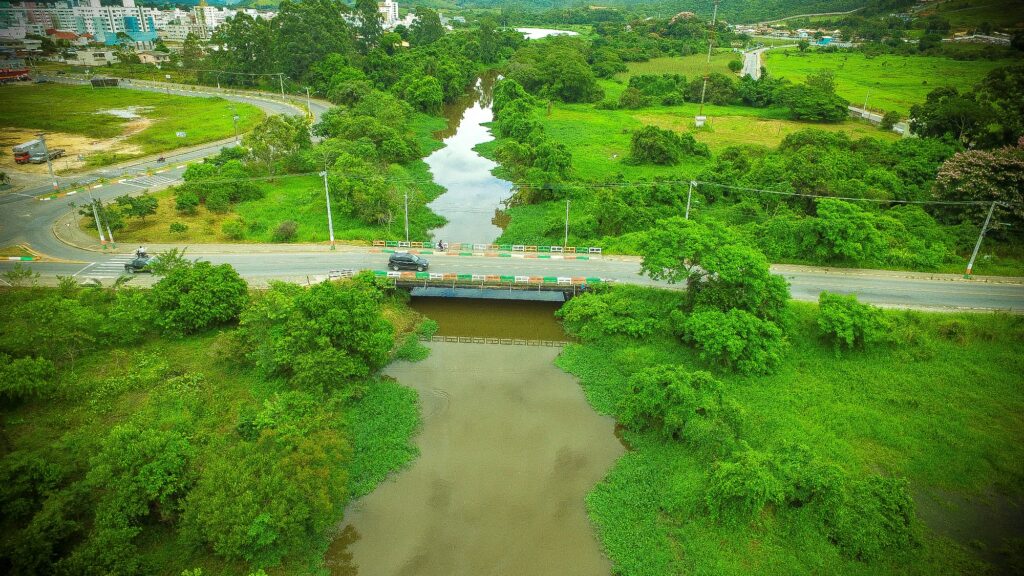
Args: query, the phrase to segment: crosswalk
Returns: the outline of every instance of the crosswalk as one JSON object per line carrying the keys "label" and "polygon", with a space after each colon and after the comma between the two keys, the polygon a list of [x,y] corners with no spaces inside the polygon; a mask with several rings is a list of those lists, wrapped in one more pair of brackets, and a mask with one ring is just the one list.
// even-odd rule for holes
{"label": "crosswalk", "polygon": [[177,183],[179,179],[158,175],[148,175],[132,178],[119,180],[118,183],[143,189],[155,188],[160,187],[165,187]]}
{"label": "crosswalk", "polygon": [[135,257],[131,255],[120,255],[111,258],[105,261],[99,262],[85,269],[78,273],[79,276],[101,278],[116,278],[126,273],[123,267]]}

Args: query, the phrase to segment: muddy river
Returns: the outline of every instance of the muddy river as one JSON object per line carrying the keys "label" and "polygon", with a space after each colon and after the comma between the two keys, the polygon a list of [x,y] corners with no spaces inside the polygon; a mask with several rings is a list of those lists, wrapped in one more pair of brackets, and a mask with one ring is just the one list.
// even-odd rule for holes
{"label": "muddy river", "polygon": [[[372,493],[350,505],[341,535],[332,545],[327,558],[333,575],[386,576],[409,575],[607,575],[611,571],[586,515],[584,497],[625,451],[614,435],[614,421],[592,411],[575,379],[552,365],[559,348],[433,342],[429,359],[419,363],[394,362],[385,373],[419,391],[424,424],[415,441],[421,453],[409,468],[394,475]],[[547,303],[414,300],[413,307],[439,321],[441,333],[464,335],[466,326],[493,318],[516,318],[503,328],[505,337],[564,339]],[[497,315],[488,306],[514,306]]]}

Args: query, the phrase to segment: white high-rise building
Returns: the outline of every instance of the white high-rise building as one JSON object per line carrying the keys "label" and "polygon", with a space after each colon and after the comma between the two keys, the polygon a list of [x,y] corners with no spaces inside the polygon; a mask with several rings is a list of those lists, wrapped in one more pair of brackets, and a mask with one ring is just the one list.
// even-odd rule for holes
{"label": "white high-rise building", "polygon": [[382,18],[382,27],[386,29],[393,29],[399,22],[399,10],[398,3],[392,0],[386,0],[378,3],[378,10]]}

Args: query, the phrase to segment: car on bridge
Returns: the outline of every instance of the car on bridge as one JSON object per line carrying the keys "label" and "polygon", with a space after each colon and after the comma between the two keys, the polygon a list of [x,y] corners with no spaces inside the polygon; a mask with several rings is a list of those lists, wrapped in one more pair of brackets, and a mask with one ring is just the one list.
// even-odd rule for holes
{"label": "car on bridge", "polygon": [[423,271],[427,269],[429,265],[428,261],[424,258],[420,256],[406,252],[395,252],[389,258],[389,268],[394,271],[403,270],[412,270]]}

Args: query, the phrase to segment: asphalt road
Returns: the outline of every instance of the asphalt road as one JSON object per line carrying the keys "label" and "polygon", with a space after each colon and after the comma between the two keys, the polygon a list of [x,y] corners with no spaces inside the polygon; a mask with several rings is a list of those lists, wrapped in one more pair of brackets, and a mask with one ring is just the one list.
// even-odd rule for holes
{"label": "asphalt road", "polygon": [[[1024,279],[966,280],[953,275],[928,275],[874,271],[848,271],[778,265],[774,270],[788,279],[794,299],[814,301],[822,290],[856,294],[861,300],[884,306],[944,310],[962,309],[1024,311]],[[67,202],[84,203],[74,195],[43,201],[29,193],[6,196],[0,206],[0,247],[26,243],[39,252],[64,262],[23,262],[51,282],[57,276],[73,276],[84,281],[91,278],[109,281],[119,276],[130,255],[98,252],[67,245],[53,234],[54,223],[72,209]],[[385,269],[388,255],[362,248],[344,247],[336,252],[325,251],[323,246],[298,247],[258,246],[224,249],[193,245],[187,253],[217,263],[229,263],[250,281],[260,285],[271,279],[301,281],[308,276],[312,281],[326,276],[331,269]],[[431,272],[551,276],[594,276],[622,283],[667,286],[640,275],[637,258],[606,257],[587,260],[559,260],[431,255]],[[87,191],[102,199],[172,185],[179,181],[184,170],[183,161],[216,153],[224,143],[198,149],[165,163],[141,162],[115,181]],[[232,99],[252,103],[271,113],[294,113],[296,109],[286,104],[233,94]],[[326,110],[326,106],[314,102],[313,113],[317,116]],[[0,260],[0,274],[16,264]],[[134,282],[144,285],[154,280],[146,274]],[[88,176],[98,178],[105,177],[100,170]],[[183,95],[197,94],[186,90]]]}

